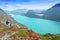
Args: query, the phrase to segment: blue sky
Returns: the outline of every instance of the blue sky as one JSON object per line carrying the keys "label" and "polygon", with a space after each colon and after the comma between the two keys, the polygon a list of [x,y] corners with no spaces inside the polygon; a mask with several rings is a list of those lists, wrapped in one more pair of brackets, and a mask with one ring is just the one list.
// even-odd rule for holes
{"label": "blue sky", "polygon": [[52,7],[54,5],[58,3],[60,3],[60,0],[0,0],[0,8],[4,9],[5,10],[9,10],[22,9],[48,9]]}

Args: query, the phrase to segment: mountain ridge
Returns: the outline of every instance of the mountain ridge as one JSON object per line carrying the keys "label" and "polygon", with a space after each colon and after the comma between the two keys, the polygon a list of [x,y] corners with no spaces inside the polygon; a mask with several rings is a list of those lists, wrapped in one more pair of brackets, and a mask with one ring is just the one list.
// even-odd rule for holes
{"label": "mountain ridge", "polygon": [[46,11],[45,10],[44,17],[43,18],[51,20],[60,21],[60,17],[59,19],[60,15],[60,3],[59,3],[55,5],[51,8]]}

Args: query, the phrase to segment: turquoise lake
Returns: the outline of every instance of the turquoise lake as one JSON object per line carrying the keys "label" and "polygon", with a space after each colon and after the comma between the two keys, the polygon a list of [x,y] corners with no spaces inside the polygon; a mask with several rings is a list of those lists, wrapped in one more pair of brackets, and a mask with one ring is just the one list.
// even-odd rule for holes
{"label": "turquoise lake", "polygon": [[42,34],[48,33],[55,34],[60,34],[60,22],[53,21],[49,20],[41,19],[35,18],[31,18],[24,16],[18,15],[10,14],[16,21],[27,26],[28,29],[31,29],[37,33]]}

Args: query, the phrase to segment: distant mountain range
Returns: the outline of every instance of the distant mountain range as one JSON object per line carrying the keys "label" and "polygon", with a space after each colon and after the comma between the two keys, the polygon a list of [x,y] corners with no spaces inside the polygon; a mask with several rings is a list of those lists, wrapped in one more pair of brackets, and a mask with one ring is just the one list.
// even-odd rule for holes
{"label": "distant mountain range", "polygon": [[[6,11],[6,10],[4,11],[8,14],[12,14],[23,15],[27,15],[27,12],[32,11],[36,13],[40,13],[44,10],[40,10],[36,9],[34,10],[24,9],[18,9],[11,11]],[[31,13],[30,12],[30,14],[31,14]]]}
{"label": "distant mountain range", "polygon": [[60,15],[60,3],[59,3],[55,5],[54,6],[47,10],[30,10],[22,9],[18,9],[7,13],[9,13],[16,14],[29,17],[35,18],[39,18],[51,20],[60,21],[60,17],[59,19]]}
{"label": "distant mountain range", "polygon": [[51,20],[60,21],[60,3],[59,3],[55,5],[49,9],[44,11],[45,10],[41,11],[43,12],[37,13],[32,10],[29,10],[25,16],[37,18],[41,18]]}
{"label": "distant mountain range", "polygon": [[27,13],[28,9],[18,9],[11,11],[6,11],[6,10],[4,11],[8,14],[13,14],[22,15]]}
{"label": "distant mountain range", "polygon": [[39,14],[33,10],[28,10],[28,11],[24,16],[36,18],[37,18],[41,17],[35,14]]}

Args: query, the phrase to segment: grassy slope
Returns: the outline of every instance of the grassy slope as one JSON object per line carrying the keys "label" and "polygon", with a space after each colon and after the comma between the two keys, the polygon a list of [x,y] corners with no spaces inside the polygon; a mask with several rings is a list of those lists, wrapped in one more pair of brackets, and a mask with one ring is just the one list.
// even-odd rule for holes
{"label": "grassy slope", "polygon": [[[20,30],[17,29],[19,28],[14,28],[15,26],[18,27],[22,28],[20,27],[25,28],[25,26],[21,24],[20,24],[17,22],[12,18],[8,15],[1,9],[0,10],[0,37],[1,37],[6,34],[10,32],[12,32],[12,33]],[[12,28],[7,28],[6,24],[5,23],[7,19],[12,25],[16,25],[14,26],[10,27]]]}
{"label": "grassy slope", "polygon": [[12,24],[13,24],[17,26],[17,25],[21,27],[26,27],[23,25],[18,23],[12,18],[8,15],[1,9],[0,10],[0,23],[1,21],[4,25],[6,20],[7,20]]}

